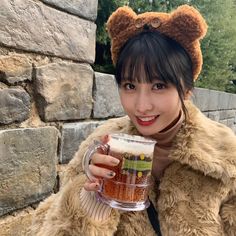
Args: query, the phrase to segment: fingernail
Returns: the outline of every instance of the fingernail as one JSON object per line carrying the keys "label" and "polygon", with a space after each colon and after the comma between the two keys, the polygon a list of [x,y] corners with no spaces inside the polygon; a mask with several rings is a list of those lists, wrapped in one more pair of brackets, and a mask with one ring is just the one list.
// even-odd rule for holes
{"label": "fingernail", "polygon": [[100,189],[100,186],[97,182],[95,186],[95,187],[97,190]]}
{"label": "fingernail", "polygon": [[111,171],[107,174],[109,177],[114,177],[115,176],[115,172]]}
{"label": "fingernail", "polygon": [[120,161],[117,159],[113,159],[112,158],[111,163],[116,165],[119,164]]}

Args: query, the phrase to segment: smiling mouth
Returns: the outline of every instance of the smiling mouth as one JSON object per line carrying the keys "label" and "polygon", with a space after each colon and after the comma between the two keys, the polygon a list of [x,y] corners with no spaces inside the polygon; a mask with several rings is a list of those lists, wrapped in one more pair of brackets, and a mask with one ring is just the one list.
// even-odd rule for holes
{"label": "smiling mouth", "polygon": [[159,115],[155,116],[141,117],[136,116],[137,121],[139,125],[145,126],[149,126],[153,124],[159,116]]}

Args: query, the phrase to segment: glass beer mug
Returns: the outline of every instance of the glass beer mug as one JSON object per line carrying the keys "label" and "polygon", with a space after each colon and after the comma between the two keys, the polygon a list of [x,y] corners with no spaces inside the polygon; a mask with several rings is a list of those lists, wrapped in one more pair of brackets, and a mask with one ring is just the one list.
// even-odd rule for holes
{"label": "glass beer mug", "polygon": [[156,141],[145,138],[140,136],[117,133],[108,135],[108,140],[106,144],[104,144],[97,142],[88,149],[83,159],[83,164],[84,170],[88,178],[92,181],[93,177],[89,170],[89,164],[93,154],[101,149],[104,154],[110,155],[120,160],[119,164],[114,167],[103,165],[97,165],[106,168],[115,172],[117,174],[111,179],[104,178],[100,179],[101,185],[101,189],[96,194],[98,199],[114,208],[130,211],[136,211],[143,210],[149,206],[148,193],[151,183],[151,175],[153,156],[154,148]]}

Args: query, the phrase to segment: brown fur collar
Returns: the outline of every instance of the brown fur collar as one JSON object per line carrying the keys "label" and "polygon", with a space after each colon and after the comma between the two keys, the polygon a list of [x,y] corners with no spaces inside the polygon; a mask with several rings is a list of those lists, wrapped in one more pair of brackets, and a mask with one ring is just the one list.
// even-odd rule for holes
{"label": "brown fur collar", "polygon": [[225,183],[229,181],[234,181],[236,178],[236,137],[231,129],[221,124],[211,120],[203,114],[190,102],[186,102],[186,106],[188,110],[189,118],[184,122],[182,127],[176,137],[170,156],[175,160],[181,162],[179,163],[190,165],[193,169],[198,170],[211,177],[222,180]]}

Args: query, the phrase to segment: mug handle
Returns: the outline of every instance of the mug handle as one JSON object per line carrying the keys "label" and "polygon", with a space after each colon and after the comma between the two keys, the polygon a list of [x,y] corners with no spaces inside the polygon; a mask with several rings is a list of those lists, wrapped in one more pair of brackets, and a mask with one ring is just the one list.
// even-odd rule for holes
{"label": "mug handle", "polygon": [[87,177],[90,181],[94,181],[95,176],[93,176],[89,170],[89,166],[93,155],[95,153],[100,149],[102,150],[104,154],[108,154],[109,146],[108,144],[104,144],[96,140],[95,140],[93,145],[91,145],[85,153],[83,157],[82,164],[83,169]]}

